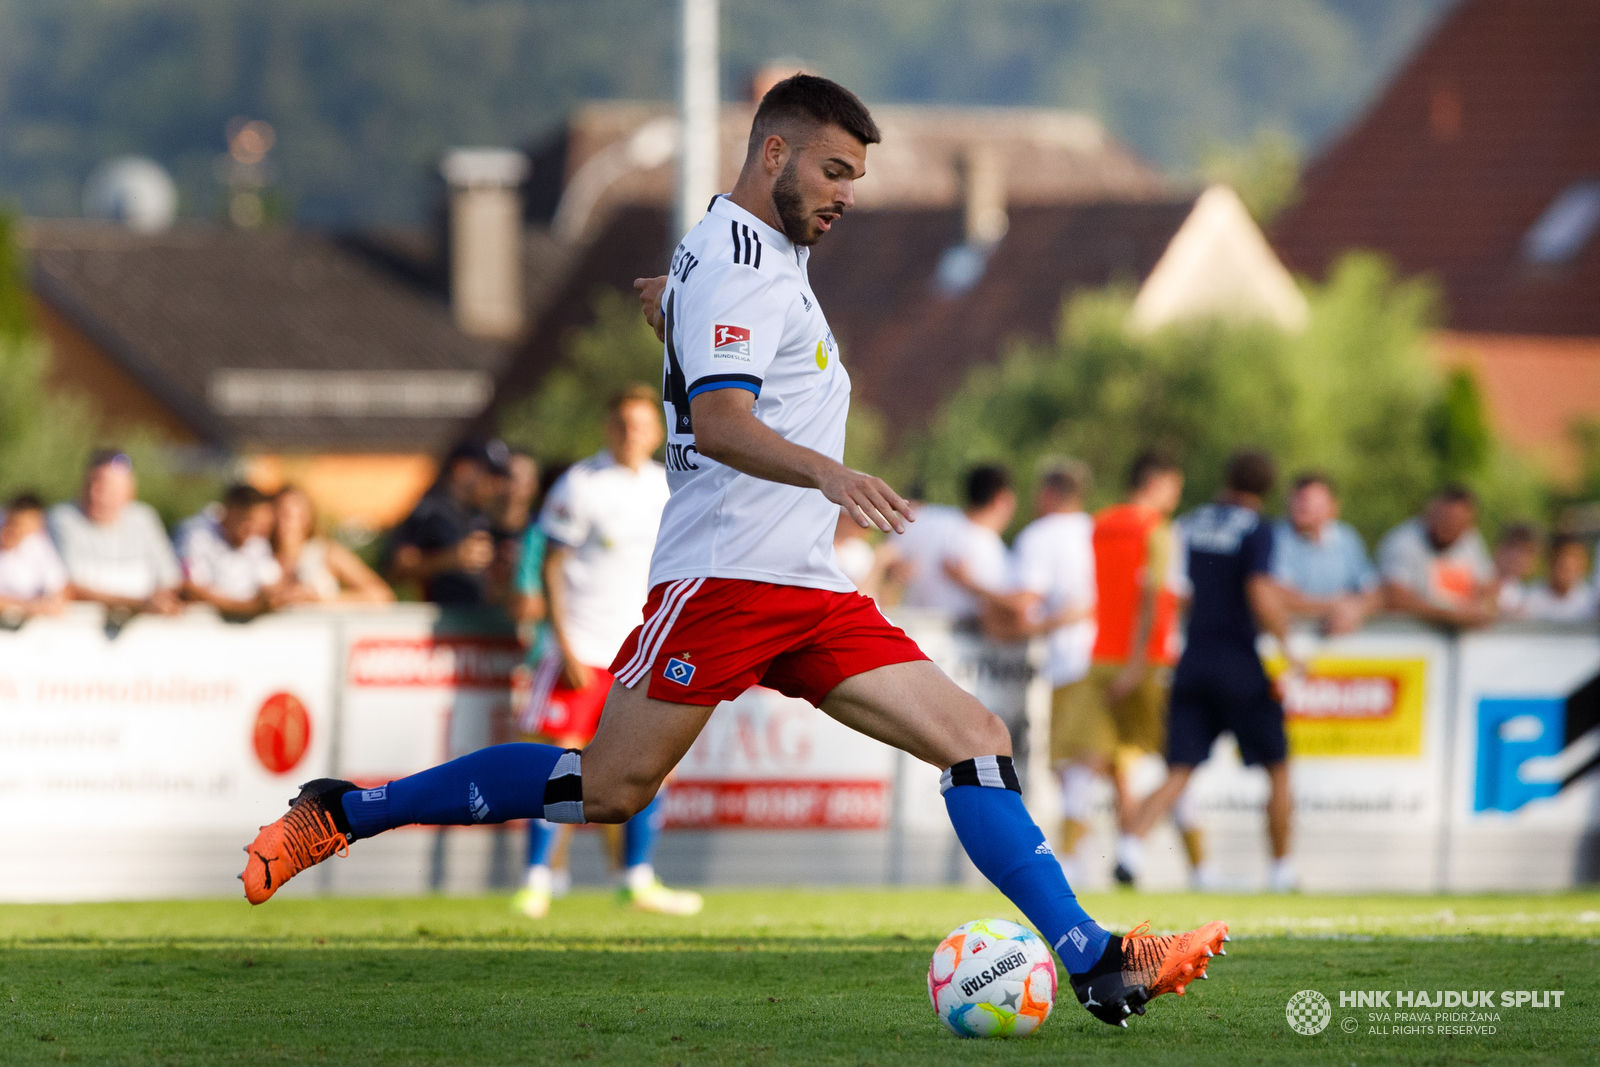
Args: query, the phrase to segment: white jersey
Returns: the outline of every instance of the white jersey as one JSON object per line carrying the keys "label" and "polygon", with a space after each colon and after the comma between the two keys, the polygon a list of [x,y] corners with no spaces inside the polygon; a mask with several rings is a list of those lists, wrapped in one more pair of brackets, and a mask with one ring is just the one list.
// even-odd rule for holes
{"label": "white jersey", "polygon": [[[1017,589],[1039,595],[1043,601],[1041,615],[1054,615],[1065,609],[1088,609],[1097,604],[1097,595],[1092,518],[1083,512],[1046,514],[1021,530],[1012,549]],[[1052,688],[1072,683],[1088,673],[1097,627],[1092,615],[1082,621],[1053,629],[1048,636],[1045,672]]]}
{"label": "white jersey", "polygon": [[637,473],[616,462],[606,450],[573,465],[552,487],[538,521],[547,538],[568,548],[562,571],[568,593],[564,633],[574,655],[587,666],[607,668],[634,627],[639,625],[648,594],[650,562],[668,490],[663,466],[648,461]]}
{"label": "white jersey", "polygon": [[894,544],[911,566],[902,601],[906,607],[942,613],[958,620],[976,617],[981,607],[976,597],[949,577],[945,570],[946,561],[964,564],[969,578],[981,588],[996,593],[1004,591],[1010,583],[1010,564],[1006,547],[999,534],[974,522],[957,508],[928,504],[917,511],[917,519]]}
{"label": "white jersey", "polygon": [[808,251],[721,195],[674,252],[662,306],[666,320],[664,398],[667,423],[667,480],[671,487],[650,572],[650,585],[691,577],[732,578],[847,592],[856,588],[835,561],[833,537],[840,509],[819,491],[753,478],[697,452],[689,402],[695,395],[716,389],[739,388],[755,394],[754,415],[786,440],[842,461],[850,387],[835,341],[810,286],[806,270]]}

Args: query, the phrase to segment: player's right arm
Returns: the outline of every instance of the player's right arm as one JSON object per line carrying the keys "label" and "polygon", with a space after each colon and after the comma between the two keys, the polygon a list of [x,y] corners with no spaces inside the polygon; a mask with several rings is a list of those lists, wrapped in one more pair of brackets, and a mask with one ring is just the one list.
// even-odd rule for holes
{"label": "player's right arm", "polygon": [[818,489],[826,498],[842,507],[863,528],[874,526],[885,532],[903,533],[912,516],[910,505],[881,479],[849,468],[813,450],[787,441],[754,415],[755,394],[732,388],[701,393],[690,400],[698,453],[748,475],[785,484]]}

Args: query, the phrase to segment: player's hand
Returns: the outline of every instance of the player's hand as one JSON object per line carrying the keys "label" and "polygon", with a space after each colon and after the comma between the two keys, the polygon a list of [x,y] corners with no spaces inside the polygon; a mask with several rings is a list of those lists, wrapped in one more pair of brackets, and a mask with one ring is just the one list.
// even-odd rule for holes
{"label": "player's hand", "polygon": [[564,655],[562,673],[565,684],[570,688],[576,690],[586,689],[593,682],[593,674],[589,667],[569,655]]}
{"label": "player's hand", "polygon": [[157,589],[145,603],[145,609],[157,614],[169,616],[181,613],[184,609],[184,604],[175,590],[167,589]]}
{"label": "player's hand", "polygon": [[1111,682],[1107,689],[1107,697],[1111,703],[1120,702],[1135,691],[1144,678],[1146,667],[1142,662],[1133,662],[1126,665]]}
{"label": "player's hand", "polygon": [[908,522],[914,521],[910,504],[879,478],[837,464],[821,480],[818,487],[829,500],[838,505],[862,528],[876,527],[883,532],[904,533]]}
{"label": "player's hand", "polygon": [[469,573],[479,573],[487,569],[494,559],[495,555],[494,540],[488,532],[479,530],[470,533],[455,546],[454,552],[456,565],[462,571]]}
{"label": "player's hand", "polygon": [[1336,635],[1354,632],[1361,627],[1364,615],[1360,603],[1354,598],[1346,597],[1335,602],[1328,614],[1326,630],[1329,635]]}
{"label": "player's hand", "polygon": [[634,280],[633,286],[640,294],[640,300],[645,318],[655,332],[658,340],[665,340],[665,317],[661,307],[661,297],[667,285],[667,275],[651,278],[639,278]]}

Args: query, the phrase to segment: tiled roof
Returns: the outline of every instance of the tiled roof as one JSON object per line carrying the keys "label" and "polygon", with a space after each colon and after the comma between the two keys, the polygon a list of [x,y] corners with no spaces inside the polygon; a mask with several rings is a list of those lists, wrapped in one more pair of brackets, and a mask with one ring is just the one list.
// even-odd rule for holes
{"label": "tiled roof", "polygon": [[[32,221],[28,227],[29,254],[37,293],[71,320],[208,442],[234,448],[436,452],[461,430],[472,413],[463,411],[477,380],[487,391],[504,360],[504,347],[467,338],[453,327],[447,305],[322,236],[286,230],[246,231],[195,225],[146,236],[106,223]],[[442,384],[458,411],[426,394],[432,384]],[[249,375],[253,371],[292,372],[278,383]],[[232,402],[219,401],[219,383],[230,383]]]}
{"label": "tiled roof", "polygon": [[1600,227],[1593,228],[1575,255],[1564,263],[1537,263],[1524,254],[1528,232],[1564,191],[1600,177],[1600,4],[1592,0],[1466,0],[1453,10],[1363,118],[1305,171],[1301,200],[1282,214],[1272,233],[1273,244],[1292,269],[1320,275],[1345,248],[1383,250],[1406,273],[1431,273],[1443,286],[1448,326],[1458,330],[1600,336]]}

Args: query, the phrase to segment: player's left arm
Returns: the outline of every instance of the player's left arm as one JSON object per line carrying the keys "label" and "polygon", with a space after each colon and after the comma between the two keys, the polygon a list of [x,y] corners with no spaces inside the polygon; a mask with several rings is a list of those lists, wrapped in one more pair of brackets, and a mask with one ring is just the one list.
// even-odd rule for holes
{"label": "player's left arm", "polygon": [[1303,672],[1304,668],[1291,649],[1288,638],[1291,615],[1288,602],[1283,589],[1273,576],[1271,566],[1272,544],[1270,529],[1262,525],[1246,536],[1243,553],[1247,574],[1245,582],[1246,594],[1250,609],[1259,627],[1273,636],[1292,671]]}
{"label": "player's left arm", "polygon": [[728,388],[703,392],[689,400],[698,453],[751,476],[785,484],[818,489],[829,500],[841,506],[862,528],[877,526],[881,531],[903,533],[912,516],[910,505],[881,479],[849,468],[809,448],[788,441],[756,418],[754,412],[755,394],[745,389]]}

